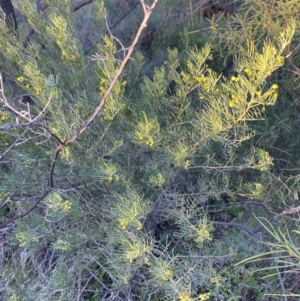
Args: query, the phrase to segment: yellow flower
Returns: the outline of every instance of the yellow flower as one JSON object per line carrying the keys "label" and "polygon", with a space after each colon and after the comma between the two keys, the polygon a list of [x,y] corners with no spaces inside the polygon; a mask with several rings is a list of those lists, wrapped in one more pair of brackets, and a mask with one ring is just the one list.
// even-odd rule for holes
{"label": "yellow flower", "polygon": [[146,143],[147,146],[152,147],[154,146],[154,141],[152,137],[150,138],[149,139]]}
{"label": "yellow flower", "polygon": [[190,160],[185,160],[184,165],[184,169],[188,169],[191,163]]}
{"label": "yellow flower", "polygon": [[124,220],[120,219],[119,222],[119,226],[122,230],[126,230],[127,226],[127,224]]}
{"label": "yellow flower", "polygon": [[230,108],[234,107],[234,102],[232,101],[229,102],[229,106]]}
{"label": "yellow flower", "polygon": [[260,97],[262,93],[262,91],[258,91],[257,90],[256,95]]}
{"label": "yellow flower", "polygon": [[211,294],[210,292],[205,294],[200,294],[199,296],[199,300],[203,301],[209,299]]}
{"label": "yellow flower", "polygon": [[197,235],[194,240],[194,241],[201,244],[207,241],[208,242],[212,241],[212,236],[211,238],[210,232],[212,229],[212,228],[208,226],[206,222],[200,224],[198,229],[197,230]]}
{"label": "yellow flower", "polygon": [[39,242],[39,238],[38,237],[34,237],[33,236],[32,241],[37,242]]}
{"label": "yellow flower", "polygon": [[60,204],[60,206],[63,212],[66,212],[70,210],[71,208],[71,202],[67,200],[67,201],[64,202]]}
{"label": "yellow flower", "polygon": [[173,276],[173,271],[170,269],[166,269],[164,272],[163,276],[162,274],[162,279],[165,281],[169,281]]}
{"label": "yellow flower", "polygon": [[17,77],[17,81],[21,83],[26,79],[22,76],[18,76],[20,77]]}
{"label": "yellow flower", "polygon": [[181,301],[191,301],[191,299],[187,293],[186,292],[182,292],[181,294],[180,292],[179,299]]}
{"label": "yellow flower", "polygon": [[250,78],[253,74],[253,73],[250,69],[246,68],[245,67],[244,71]]}
{"label": "yellow flower", "polygon": [[143,140],[144,139],[143,135],[139,132],[136,132],[136,133],[138,140]]}
{"label": "yellow flower", "polygon": [[203,78],[197,76],[196,78],[195,76],[195,80],[200,83],[203,79]]}
{"label": "yellow flower", "polygon": [[278,56],[278,58],[276,60],[277,65],[278,65],[282,66],[284,63],[284,57],[282,56]]}
{"label": "yellow flower", "polygon": [[239,78],[234,76],[232,76],[231,79],[232,82],[238,82],[239,80]]}
{"label": "yellow flower", "polygon": [[38,87],[36,88],[35,89],[36,93],[38,96],[41,92],[41,88],[39,87]]}
{"label": "yellow flower", "polygon": [[271,88],[274,90],[277,90],[278,89],[278,85],[277,84],[273,84]]}

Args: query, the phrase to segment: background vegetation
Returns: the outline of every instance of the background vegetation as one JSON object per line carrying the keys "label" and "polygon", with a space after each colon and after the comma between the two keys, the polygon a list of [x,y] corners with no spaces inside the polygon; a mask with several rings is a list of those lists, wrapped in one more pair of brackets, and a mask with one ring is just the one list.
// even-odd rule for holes
{"label": "background vegetation", "polygon": [[0,300],[184,300],[299,300],[299,258],[300,101],[299,94],[299,20],[300,6],[296,0],[208,1],[161,0],[157,1],[126,0],[102,1],[45,0],[41,1],[13,0],[14,10],[7,11],[4,5],[11,1],[0,1],[2,9],[0,23],[0,234]]}

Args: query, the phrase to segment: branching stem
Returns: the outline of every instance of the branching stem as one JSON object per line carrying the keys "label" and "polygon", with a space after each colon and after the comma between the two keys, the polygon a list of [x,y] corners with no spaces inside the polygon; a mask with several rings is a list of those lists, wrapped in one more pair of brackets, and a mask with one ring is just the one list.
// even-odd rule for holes
{"label": "branching stem", "polygon": [[145,13],[144,18],[141,24],[131,45],[128,49],[127,54],[122,62],[120,67],[115,76],[112,80],[106,92],[101,100],[99,104],[95,109],[93,113],[85,123],[74,136],[70,138],[62,144],[55,149],[52,161],[50,168],[49,179],[49,184],[52,189],[54,186],[53,178],[53,174],[57,158],[62,149],[68,145],[72,143],[83,133],[84,133],[91,124],[95,119],[102,109],[107,99],[111,93],[118,79],[121,75],[135,48],[137,44],[142,32],[147,25],[148,20],[151,15],[153,10],[158,2],[158,0],[154,0],[151,6],[149,7],[141,0],[142,5]]}

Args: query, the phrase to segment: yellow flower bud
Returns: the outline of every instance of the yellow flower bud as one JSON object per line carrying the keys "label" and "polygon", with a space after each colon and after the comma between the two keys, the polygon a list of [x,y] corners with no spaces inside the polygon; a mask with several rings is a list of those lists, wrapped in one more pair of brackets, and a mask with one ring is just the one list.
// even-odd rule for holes
{"label": "yellow flower bud", "polygon": [[253,74],[253,73],[249,68],[245,68],[244,71],[250,78]]}
{"label": "yellow flower bud", "polygon": [[239,78],[234,76],[232,76],[231,79],[232,82],[238,82],[239,80]]}
{"label": "yellow flower bud", "polygon": [[21,83],[26,79],[22,76],[18,76],[20,77],[17,77],[17,81]]}

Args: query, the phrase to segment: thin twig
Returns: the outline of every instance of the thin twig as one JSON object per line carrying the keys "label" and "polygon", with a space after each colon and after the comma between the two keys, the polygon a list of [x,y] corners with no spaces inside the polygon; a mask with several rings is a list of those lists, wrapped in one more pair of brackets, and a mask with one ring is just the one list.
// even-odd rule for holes
{"label": "thin twig", "polygon": [[95,0],[83,0],[75,4],[72,10],[72,12],[74,12],[78,10],[82,7],[93,2]]}
{"label": "thin twig", "polygon": [[243,230],[249,234],[255,237],[260,241],[261,241],[261,237],[260,237],[256,234],[259,230],[260,232],[261,227],[254,231],[240,224],[236,223],[229,222],[213,221],[209,221],[209,223],[220,225],[223,225],[233,227],[239,228]]}
{"label": "thin twig", "polygon": [[4,224],[0,225],[0,229],[5,227],[10,224],[16,220],[17,220],[26,216],[34,210],[39,204],[48,194],[50,191],[51,190],[46,190],[42,195],[36,202],[36,203],[25,212],[21,214],[19,214],[10,219],[6,221],[5,222]]}
{"label": "thin twig", "polygon": [[0,160],[2,160],[5,156],[17,143],[21,138],[21,137],[25,135],[25,133],[29,130],[27,129],[11,144],[0,156]]}
{"label": "thin twig", "polygon": [[13,129],[34,127],[37,127],[45,129],[47,132],[61,144],[65,143],[45,125],[37,122],[27,122],[25,123],[13,124],[9,124],[1,126],[0,127],[0,131],[5,131]]}

